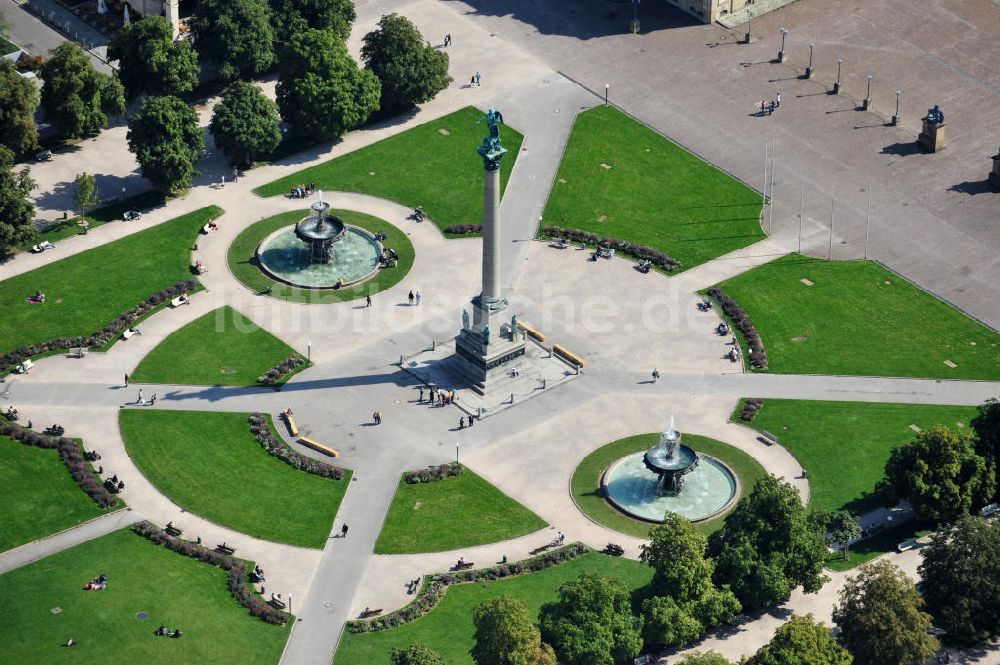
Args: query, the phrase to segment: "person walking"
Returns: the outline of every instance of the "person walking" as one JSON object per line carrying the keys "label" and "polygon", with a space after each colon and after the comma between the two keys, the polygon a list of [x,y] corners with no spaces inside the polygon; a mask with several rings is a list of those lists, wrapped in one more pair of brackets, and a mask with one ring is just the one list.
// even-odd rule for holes
{"label": "person walking", "polygon": [[415,297],[414,293],[411,289],[408,294],[408,303],[411,307],[414,303]]}
{"label": "person walking", "polygon": [[779,91],[776,96],[776,107],[780,109],[781,99],[781,94]]}
{"label": "person walking", "polygon": [[760,115],[763,116],[765,115],[766,107],[766,102],[767,101],[763,100],[760,103]]}
{"label": "person walking", "polygon": [[369,294],[367,295],[366,296],[366,307],[371,307],[372,305],[372,299],[370,294]]}
{"label": "person walking", "polygon": [[154,393],[151,398],[150,403],[151,406],[155,405],[156,400],[157,398],[157,394]]}
{"label": "person walking", "polygon": [[473,425],[475,420],[473,416],[471,414],[468,418],[469,422],[469,427],[471,428]]}
{"label": "person walking", "polygon": [[480,72],[477,71],[475,75],[476,87],[480,87],[481,85],[481,77]]}
{"label": "person walking", "polygon": [[654,368],[652,372],[652,382],[655,384],[658,380],[660,377],[658,370]]}
{"label": "person walking", "polygon": [[225,176],[224,173],[221,177],[220,184],[220,188],[224,188],[225,184]]}
{"label": "person walking", "polygon": [[418,307],[419,306],[421,301],[421,294],[419,290],[415,292],[415,303]]}
{"label": "person walking", "polygon": [[342,538],[346,538],[348,531],[348,525],[345,523],[342,527],[341,532],[341,536]]}
{"label": "person walking", "polygon": [[238,182],[238,178],[239,172],[238,166],[234,163],[232,167],[233,182],[236,183]]}
{"label": "person walking", "polygon": [[464,416],[460,417],[459,428],[460,430],[465,428],[465,420]]}
{"label": "person walking", "polygon": [[142,391],[141,387],[138,391],[138,395],[136,403],[138,404],[142,404],[143,402]]}
{"label": "person walking", "polygon": [[129,385],[130,377],[128,373],[125,373],[124,376],[125,383],[124,387],[127,388]]}

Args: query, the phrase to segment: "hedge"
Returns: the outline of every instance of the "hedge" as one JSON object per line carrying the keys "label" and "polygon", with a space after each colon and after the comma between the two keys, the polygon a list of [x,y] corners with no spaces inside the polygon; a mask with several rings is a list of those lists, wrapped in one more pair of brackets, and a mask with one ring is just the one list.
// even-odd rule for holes
{"label": "hedge", "polygon": [[542,229],[542,235],[553,238],[560,238],[569,241],[579,242],[585,245],[605,246],[642,260],[648,260],[655,265],[669,271],[675,270],[681,266],[680,262],[656,249],[621,239],[603,236],[590,232],[577,229],[566,229],[556,226],[549,226]]}
{"label": "hedge", "polygon": [[306,361],[296,355],[290,355],[276,366],[258,378],[258,382],[265,385],[273,385],[279,383],[285,379],[292,371],[305,364]]}
{"label": "hedge", "polygon": [[343,478],[343,470],[327,463],[305,456],[286,445],[281,439],[274,435],[266,417],[258,412],[248,415],[248,421],[252,435],[268,453],[295,468],[305,472],[339,481]]}
{"label": "hedge", "polygon": [[767,369],[768,365],[767,356],[762,340],[750,317],[738,303],[718,287],[713,287],[707,290],[708,296],[717,301],[724,312],[729,317],[744,336],[750,349],[750,361],[752,366],[762,369]]}
{"label": "hedge", "polygon": [[746,399],[739,415],[741,420],[748,422],[752,422],[757,415],[763,404],[763,399]]}
{"label": "hedge", "polygon": [[413,471],[409,471],[405,473],[405,482],[409,484],[415,484],[433,482],[442,480],[448,477],[457,476],[464,473],[464,468],[457,462],[434,466],[430,466],[424,469]]}
{"label": "hedge", "polygon": [[481,224],[461,224],[459,225],[450,225],[445,228],[445,232],[449,234],[461,235],[462,234],[471,234],[482,233],[483,228]]}

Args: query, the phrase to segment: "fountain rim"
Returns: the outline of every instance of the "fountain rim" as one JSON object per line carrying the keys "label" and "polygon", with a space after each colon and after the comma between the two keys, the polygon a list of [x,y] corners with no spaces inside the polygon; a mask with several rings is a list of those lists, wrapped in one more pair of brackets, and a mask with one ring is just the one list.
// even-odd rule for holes
{"label": "fountain rim", "polygon": [[[253,256],[257,267],[269,278],[277,282],[300,289],[320,291],[338,290],[335,285],[325,286],[318,286],[303,284],[291,281],[272,272],[261,259],[261,247],[275,236],[286,232],[290,229],[294,230],[300,222],[281,227],[270,233],[261,240],[255,248]],[[344,222],[344,234],[353,231],[362,235],[375,244],[378,251],[378,256],[382,255],[384,248],[381,242],[376,239],[374,234],[358,226]],[[366,281],[379,272],[380,268],[377,263],[375,269],[356,279],[344,282],[340,289]]]}

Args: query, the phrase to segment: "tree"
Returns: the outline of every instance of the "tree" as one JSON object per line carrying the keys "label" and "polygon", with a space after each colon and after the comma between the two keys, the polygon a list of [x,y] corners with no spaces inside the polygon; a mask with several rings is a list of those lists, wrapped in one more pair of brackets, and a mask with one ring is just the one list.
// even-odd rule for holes
{"label": "tree", "polygon": [[913,581],[889,561],[883,560],[862,565],[854,577],[849,578],[839,593],[839,604],[833,608],[833,620],[841,629],[840,640],[853,656],[857,665],[881,665],[888,662],[897,665],[924,665],[939,647],[938,641],[928,633],[932,626],[931,617],[923,611],[924,603]]}
{"label": "tree", "polygon": [[250,166],[256,156],[273,151],[281,141],[280,121],[276,104],[264,95],[255,84],[239,81],[231,84],[223,91],[221,100],[215,107],[210,125],[210,130],[217,146],[227,155],[241,165]]}
{"label": "tree", "polygon": [[38,90],[32,81],[19,75],[13,62],[0,57],[0,145],[7,148],[16,154],[23,154],[37,147],[37,132],[34,117],[39,101]]}
{"label": "tree", "polygon": [[714,580],[719,586],[728,584],[746,611],[773,605],[788,598],[792,590],[800,584],[807,593],[815,593],[827,579],[822,573],[827,553],[824,522],[807,513],[795,488],[773,476],[758,479],[749,495],[744,497],[726,517],[722,529],[709,536],[708,552],[715,560]]}
{"label": "tree", "polygon": [[352,25],[356,17],[355,7],[351,0],[269,0],[274,20],[276,40],[281,43],[289,41],[296,34],[309,29],[329,30],[342,41],[346,42],[350,35]]}
{"label": "tree", "polygon": [[274,63],[273,36],[270,12],[265,0],[201,0],[189,23],[201,56],[207,61],[217,65],[219,77],[224,81],[232,81],[239,78],[250,79],[265,73]]}
{"label": "tree", "polygon": [[127,96],[130,100],[143,92],[155,96],[184,94],[194,89],[198,82],[200,68],[190,40],[174,40],[170,23],[163,17],[150,15],[119,30],[108,44],[108,58],[119,62],[118,78],[123,84]]}
{"label": "tree", "polygon": [[977,437],[976,446],[977,453],[987,461],[987,465],[993,473],[996,481],[993,494],[994,498],[1000,494],[1000,402],[993,397],[978,407],[979,413],[970,423]]}
{"label": "tree", "polygon": [[0,146],[0,253],[13,246],[31,243],[37,239],[37,230],[33,223],[35,211],[34,205],[28,197],[35,185],[26,167],[15,173],[12,168],[14,157],[13,153],[5,147]]}
{"label": "tree", "polygon": [[390,665],[446,665],[446,661],[438,654],[422,643],[414,643],[405,649],[393,648],[390,654]]}
{"label": "tree", "polygon": [[679,661],[679,665],[731,665],[731,663],[720,654],[714,651],[707,652],[694,652],[685,656]]}
{"label": "tree", "polygon": [[704,633],[704,626],[687,609],[670,596],[655,596],[644,600],[641,607],[643,620],[642,629],[642,638],[647,649],[658,650],[668,647],[687,644],[699,638]]}
{"label": "tree", "polygon": [[1000,635],[1000,521],[989,521],[983,518],[966,516],[955,523],[940,530],[933,535],[930,544],[922,549],[923,561],[918,570],[922,580],[922,593],[936,625],[944,630],[946,640],[962,645],[972,645]]}
{"label": "tree", "polygon": [[475,644],[471,651],[472,659],[479,665],[555,665],[556,661],[551,646],[542,643],[539,631],[531,619],[523,601],[506,596],[502,596],[481,602],[474,610],[473,617],[475,628]]}
{"label": "tree", "polygon": [[77,138],[92,135],[108,125],[108,116],[121,115],[125,109],[124,89],[118,80],[101,74],[94,70],[89,57],[76,42],[66,41],[52,51],[50,56],[41,67],[41,75],[44,81],[41,93],[41,105],[48,119],[63,136]]}
{"label": "tree", "polygon": [[377,29],[364,35],[361,55],[366,67],[377,76],[381,84],[381,110],[387,113],[398,112],[432,99],[453,80],[448,74],[449,59],[446,52],[434,48],[424,40],[416,26],[405,17],[393,13],[382,16]]}
{"label": "tree", "polygon": [[379,81],[370,71],[360,69],[348,53],[345,45],[329,31],[308,30],[295,36],[282,52],[279,61],[279,80],[276,88],[278,104],[282,118],[294,125],[297,133],[319,139],[337,138],[362,123],[379,107]]}
{"label": "tree", "polygon": [[134,153],[142,169],[142,175],[148,179],[158,188],[168,193],[189,187],[197,164],[204,148],[204,135],[198,123],[197,114],[179,98],[169,97],[151,97],[145,100],[139,110],[130,118],[127,139],[130,151]]}
{"label": "tree", "polygon": [[776,630],[774,637],[751,657],[744,661],[744,665],[852,665],[852,656],[838,644],[828,628],[809,615],[803,616],[793,615],[791,619]]}
{"label": "tree", "polygon": [[74,205],[79,214],[83,214],[87,209],[96,205],[99,201],[99,193],[95,176],[86,172],[82,172],[75,177],[74,184]]}
{"label": "tree", "polygon": [[844,560],[849,559],[849,550],[850,542],[861,535],[862,531],[860,524],[855,516],[848,511],[837,511],[831,515],[828,528],[830,533],[831,540],[840,544]]}
{"label": "tree", "polygon": [[626,663],[638,655],[642,646],[641,630],[642,620],[632,614],[629,589],[623,581],[594,573],[585,573],[575,580],[569,581],[559,587],[559,600],[543,605],[540,612],[540,625],[542,638],[554,647],[561,663],[568,665],[592,665]]}
{"label": "tree", "polygon": [[894,448],[886,465],[886,477],[878,487],[888,500],[908,499],[919,517],[936,522],[953,520],[962,515],[969,514],[973,508],[985,504],[995,489],[995,472],[976,451],[975,443],[972,437],[953,432],[946,427],[936,427],[917,434],[915,441]]}

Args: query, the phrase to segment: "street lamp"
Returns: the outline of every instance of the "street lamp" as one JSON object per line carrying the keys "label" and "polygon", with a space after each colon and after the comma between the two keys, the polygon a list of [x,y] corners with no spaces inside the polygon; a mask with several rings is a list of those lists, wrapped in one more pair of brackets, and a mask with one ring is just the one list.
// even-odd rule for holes
{"label": "street lamp", "polygon": [[291,593],[289,593],[288,596],[288,606],[289,614],[291,617],[292,613],[292,602],[293,598]]}
{"label": "street lamp", "polygon": [[640,27],[639,28],[638,11],[638,7],[641,0],[632,0],[633,12],[633,18],[631,22],[631,32],[634,34],[638,34]]}
{"label": "street lamp", "polygon": [[832,94],[839,94],[841,85],[841,75],[843,59],[838,58],[837,63],[838,70],[837,71],[837,79],[832,90]]}
{"label": "street lamp", "polygon": [[778,62],[784,63],[786,59],[785,48],[785,43],[787,35],[789,31],[786,27],[781,27],[780,30],[782,38],[781,47],[778,54]]}
{"label": "street lamp", "polygon": [[894,126],[898,126],[899,122],[899,103],[900,99],[901,91],[897,90],[896,93],[896,99],[895,114],[892,116],[891,123]]}
{"label": "street lamp", "polygon": [[605,106],[609,105],[608,104],[609,87],[610,87],[608,83],[606,83],[605,86]]}
{"label": "street lamp", "polygon": [[749,44],[751,43],[752,35],[751,31],[753,14],[752,10],[748,10],[747,14],[748,14],[747,26],[746,29],[744,43]]}
{"label": "street lamp", "polygon": [[308,342],[307,343],[307,361],[311,363],[311,341],[310,341]]}
{"label": "street lamp", "polygon": [[809,60],[808,65],[805,71],[805,78],[810,80],[813,72],[813,58],[815,43],[811,42],[809,45]]}
{"label": "street lamp", "polygon": [[460,444],[458,443],[456,443],[456,463],[459,463],[459,448]]}
{"label": "street lamp", "polygon": [[872,85],[873,75],[869,74],[867,77],[867,89],[866,96],[863,101],[862,108],[864,110],[869,110],[871,106],[871,89]]}

